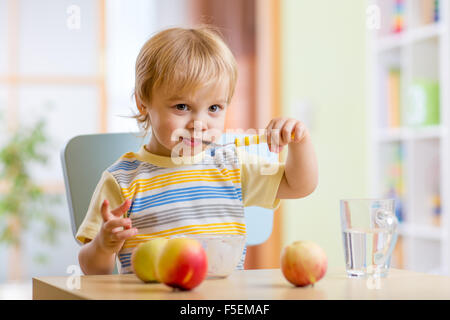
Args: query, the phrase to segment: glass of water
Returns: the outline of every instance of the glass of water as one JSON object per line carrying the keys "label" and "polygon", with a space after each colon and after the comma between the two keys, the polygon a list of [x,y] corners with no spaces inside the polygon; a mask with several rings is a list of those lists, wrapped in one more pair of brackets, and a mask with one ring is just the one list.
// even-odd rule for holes
{"label": "glass of water", "polygon": [[397,239],[397,231],[398,221],[395,215],[395,204],[393,199],[350,199],[340,201],[340,209],[343,243],[346,265],[346,270],[349,277],[356,277],[375,276],[386,277],[388,273],[391,258]]}

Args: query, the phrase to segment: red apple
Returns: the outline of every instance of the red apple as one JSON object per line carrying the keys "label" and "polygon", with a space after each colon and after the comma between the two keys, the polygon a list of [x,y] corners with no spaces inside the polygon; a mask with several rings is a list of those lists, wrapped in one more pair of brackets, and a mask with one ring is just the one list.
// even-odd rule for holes
{"label": "red apple", "polygon": [[286,279],[295,286],[305,286],[313,284],[321,279],[325,275],[327,268],[327,257],[323,249],[315,243],[311,241],[296,241],[291,244],[284,247],[281,253],[281,270]]}
{"label": "red apple", "polygon": [[144,282],[158,282],[156,270],[158,259],[162,251],[168,240],[164,238],[156,238],[140,244],[134,249],[131,258],[132,267],[134,272],[138,278]]}
{"label": "red apple", "polygon": [[159,280],[169,286],[183,290],[189,290],[199,285],[204,279],[208,270],[207,256],[205,251],[198,240],[188,238],[177,238],[173,239],[170,239],[164,247],[159,259],[157,267]]}

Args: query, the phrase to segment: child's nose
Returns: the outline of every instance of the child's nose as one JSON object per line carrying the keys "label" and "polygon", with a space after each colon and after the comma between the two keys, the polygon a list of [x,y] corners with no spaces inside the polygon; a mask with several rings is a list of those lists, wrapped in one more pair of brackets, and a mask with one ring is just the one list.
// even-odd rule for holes
{"label": "child's nose", "polygon": [[205,121],[196,120],[190,123],[189,129],[194,129],[194,132],[198,132],[200,133],[207,130],[208,129],[207,125]]}

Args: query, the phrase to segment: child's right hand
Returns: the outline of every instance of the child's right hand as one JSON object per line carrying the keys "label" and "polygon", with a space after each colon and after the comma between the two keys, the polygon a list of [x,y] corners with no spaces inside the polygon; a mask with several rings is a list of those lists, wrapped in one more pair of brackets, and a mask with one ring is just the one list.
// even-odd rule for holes
{"label": "child's right hand", "polygon": [[131,219],[122,217],[128,211],[131,204],[131,200],[127,199],[117,208],[111,211],[109,209],[109,203],[106,199],[102,204],[101,211],[103,222],[99,233],[97,237],[98,243],[101,249],[109,253],[117,253],[121,248],[125,240],[136,235],[138,231],[137,228],[131,228]]}

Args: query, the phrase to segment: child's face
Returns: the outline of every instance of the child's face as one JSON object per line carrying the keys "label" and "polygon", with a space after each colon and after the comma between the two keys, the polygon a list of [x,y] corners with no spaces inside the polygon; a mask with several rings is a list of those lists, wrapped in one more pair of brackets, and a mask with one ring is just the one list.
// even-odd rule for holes
{"label": "child's face", "polygon": [[181,143],[184,150],[190,150],[190,155],[200,152],[207,146],[200,141],[217,141],[224,130],[228,93],[228,81],[219,81],[203,87],[194,92],[181,96],[168,96],[161,93],[165,90],[155,90],[153,96],[151,105],[147,108],[150,118],[152,130],[152,137],[147,147],[150,152],[164,156],[170,156],[173,148]]}

